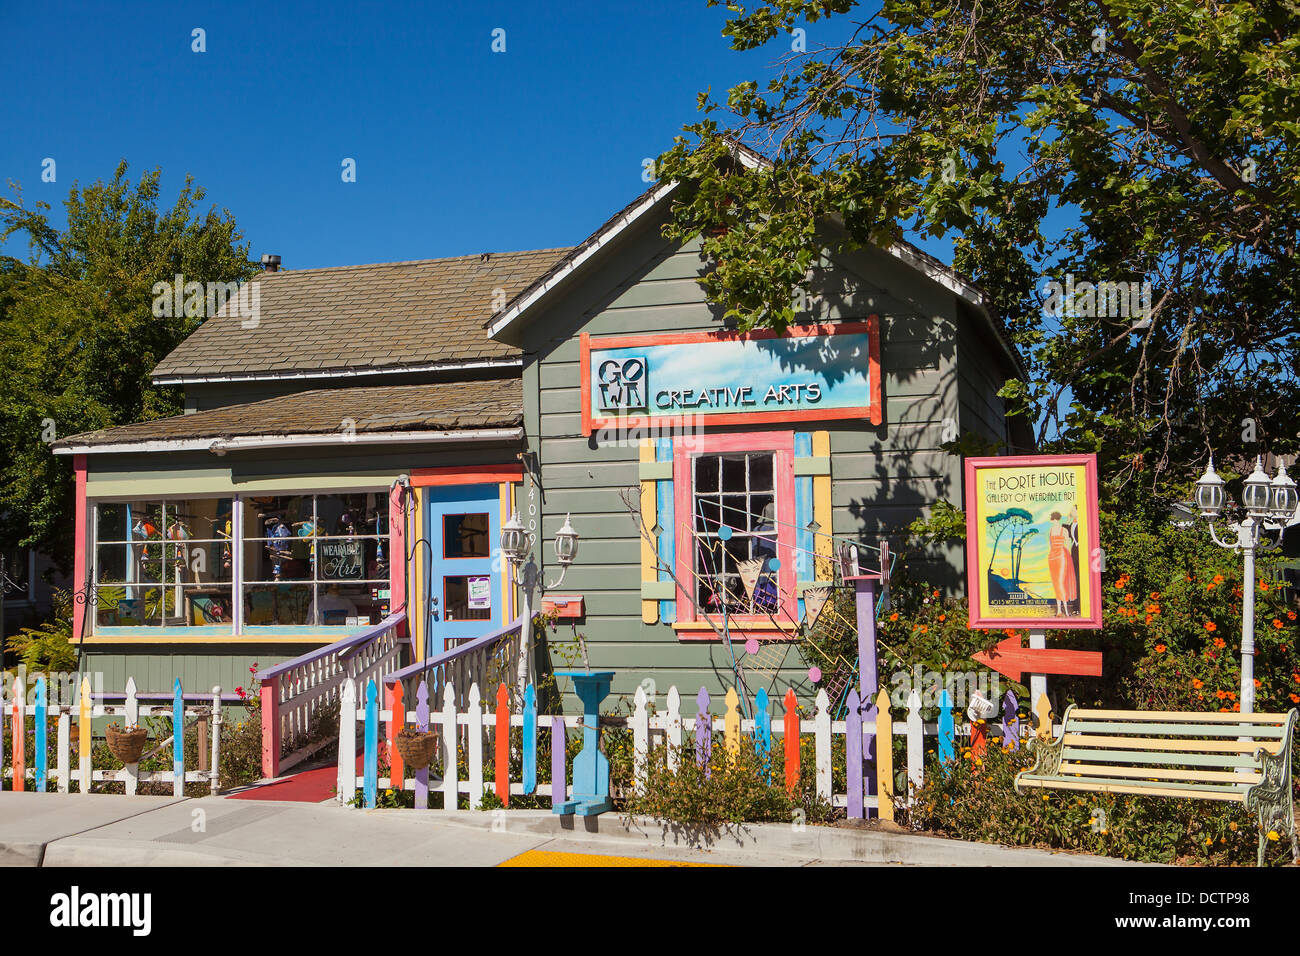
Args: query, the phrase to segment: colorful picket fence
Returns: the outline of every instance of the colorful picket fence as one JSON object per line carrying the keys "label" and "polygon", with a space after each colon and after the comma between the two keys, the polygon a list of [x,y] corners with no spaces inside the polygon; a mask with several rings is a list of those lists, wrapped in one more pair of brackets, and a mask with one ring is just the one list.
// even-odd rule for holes
{"label": "colorful picket fence", "polygon": [[[994,724],[956,724],[949,692],[942,691],[937,722],[922,721],[920,696],[912,690],[903,720],[893,720],[889,695],[883,690],[865,706],[854,688],[848,695],[848,712],[859,719],[832,720],[828,694],[819,690],[812,718],[801,717],[793,690],[781,698],[783,712],[774,718],[768,693],[761,689],[754,698],[751,718],[742,718],[737,690],[728,689],[722,714],[713,714],[713,701],[703,687],[696,697],[696,716],[682,715],[680,694],[674,686],[667,692],[664,711],[655,710],[644,688],[638,688],[630,717],[600,717],[601,728],[628,728],[633,736],[633,788],[644,788],[651,747],[668,746],[666,760],[671,770],[680,766],[684,734],[694,736],[696,760],[709,761],[714,734],[721,734],[725,750],[738,753],[743,733],[751,736],[759,753],[773,754],[773,736],[782,738],[771,765],[791,790],[800,782],[800,738],[811,733],[814,740],[816,793],[833,806],[844,807],[851,818],[864,818],[869,810],[891,820],[897,799],[892,746],[875,749],[875,740],[905,736],[907,789],[903,801],[924,784],[925,736],[934,737],[940,762],[955,760],[957,739],[965,737],[977,757],[993,738],[1015,748],[1029,735],[1051,733],[1049,704],[1041,697],[1033,724],[1017,718],[1018,703],[1010,691],[1002,700],[1002,719]],[[582,729],[582,716],[538,715],[533,685],[527,686],[522,706],[512,712],[510,689],[500,683],[492,701],[484,701],[477,684],[471,684],[462,710],[454,686],[444,683],[442,707],[431,706],[425,682],[417,686],[416,706],[408,711],[403,684],[392,685],[385,701],[375,680],[368,681],[359,700],[357,682],[348,679],[343,685],[339,743],[338,800],[351,804],[360,790],[366,807],[375,807],[379,789],[414,791],[416,808],[428,808],[430,792],[441,792],[444,810],[456,810],[458,796],[467,795],[470,809],[480,808],[487,785],[507,806],[512,795],[550,795],[553,807],[564,802],[569,785],[565,742],[568,729]],[[435,779],[426,767],[408,778],[394,740],[406,726],[438,733],[443,755],[443,778]],[[846,768],[847,791],[833,792],[833,737],[844,737]],[[509,779],[509,730],[522,728],[521,780]],[[541,781],[538,774],[538,740],[543,732],[551,733],[550,781]],[[460,781],[456,755],[463,740],[467,761],[467,779]],[[495,778],[486,780],[482,754],[490,742]],[[391,769],[383,781],[378,777],[381,749]],[[362,743],[362,769],[357,773],[357,737]]]}
{"label": "colorful picket fence", "polygon": [[[60,793],[69,793],[75,781],[78,793],[89,794],[93,782],[122,781],[127,795],[136,795],[140,782],[170,783],[174,796],[183,796],[186,782],[208,782],[213,793],[219,789],[219,768],[222,695],[219,687],[209,695],[185,695],[178,677],[171,695],[138,695],[134,679],[128,679],[121,704],[109,704],[104,697],[94,700],[88,676],[80,681],[78,701],[65,704],[50,702],[46,677],[35,678],[32,704],[29,708],[27,690],[21,678],[14,681],[11,700],[0,708],[0,768],[14,791],[26,790],[29,779],[35,792],[47,792],[52,781]],[[171,743],[172,770],[141,772],[138,761],[113,771],[92,768],[92,720],[105,717],[121,717],[125,725],[139,725],[143,717],[171,717],[173,734],[153,744],[155,755]],[[190,720],[208,722],[211,738],[209,769],[185,769],[184,728]],[[34,738],[34,766],[26,767],[25,744],[28,716],[32,718]],[[49,721],[55,721],[55,765],[49,767]],[[76,718],[76,771],[70,769],[70,758],[73,754],[72,721]],[[5,743],[9,743],[10,765],[5,766]],[[143,704],[142,700],[162,700],[160,704]]]}

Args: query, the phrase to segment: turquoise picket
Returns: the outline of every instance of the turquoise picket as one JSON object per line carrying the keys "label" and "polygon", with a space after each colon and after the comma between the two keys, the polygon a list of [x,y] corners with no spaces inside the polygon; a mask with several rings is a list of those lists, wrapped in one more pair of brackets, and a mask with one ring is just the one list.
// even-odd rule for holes
{"label": "turquoise picket", "polygon": [[184,714],[184,706],[181,681],[178,676],[174,682],[173,715],[173,769],[175,793],[179,794],[183,791],[184,783],[184,737],[185,733]]}
{"label": "turquoise picket", "polygon": [[755,750],[763,766],[766,780],[770,785],[771,779],[770,751],[771,747],[771,717],[769,713],[769,698],[766,688],[760,688],[755,696],[755,717],[754,738]]}
{"label": "turquoise picket", "polygon": [[379,718],[378,693],[376,681],[372,678],[367,684],[363,772],[364,776],[363,787],[364,800],[366,808],[374,808],[377,804],[378,754],[378,734]]}
{"label": "turquoise picket", "polygon": [[531,794],[535,792],[537,784],[537,717],[536,694],[535,687],[531,683],[525,688],[523,714],[522,786],[525,794]]}
{"label": "turquoise picket", "polygon": [[952,700],[946,687],[941,693],[940,708],[937,728],[938,732],[938,755],[941,763],[949,763],[955,759],[955,732]]}
{"label": "turquoise picket", "polygon": [[47,788],[47,742],[46,738],[47,728],[47,697],[46,678],[42,675],[36,679],[34,721],[35,719],[35,792],[44,792]]}

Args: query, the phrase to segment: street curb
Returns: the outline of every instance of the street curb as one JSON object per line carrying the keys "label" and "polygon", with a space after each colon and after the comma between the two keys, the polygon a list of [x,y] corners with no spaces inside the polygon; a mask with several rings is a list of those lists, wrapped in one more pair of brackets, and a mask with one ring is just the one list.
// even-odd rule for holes
{"label": "street curb", "polygon": [[[955,840],[914,833],[806,825],[797,831],[793,825],[773,823],[729,824],[714,829],[662,823],[646,817],[623,818],[613,814],[585,818],[563,817],[544,811],[429,811],[418,816],[434,825],[442,824],[467,828],[521,832],[561,841],[600,842],[642,848],[691,849],[740,856],[755,853],[788,859],[793,863],[828,862],[883,863],[928,866],[986,866],[1109,867],[1160,866],[1101,856]],[[411,809],[361,810],[368,814],[412,814]]]}

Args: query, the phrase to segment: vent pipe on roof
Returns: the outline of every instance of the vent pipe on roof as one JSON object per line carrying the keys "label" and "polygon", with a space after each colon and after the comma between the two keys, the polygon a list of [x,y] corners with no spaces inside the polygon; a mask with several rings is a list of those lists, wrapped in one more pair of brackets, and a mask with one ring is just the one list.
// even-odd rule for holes
{"label": "vent pipe on roof", "polygon": [[281,264],[281,258],[279,255],[267,254],[263,254],[261,261],[264,272],[273,273],[278,272]]}

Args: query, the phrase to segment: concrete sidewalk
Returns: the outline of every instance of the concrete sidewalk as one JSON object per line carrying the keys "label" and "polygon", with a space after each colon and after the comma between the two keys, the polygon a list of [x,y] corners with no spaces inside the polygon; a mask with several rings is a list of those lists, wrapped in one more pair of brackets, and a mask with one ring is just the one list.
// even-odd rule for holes
{"label": "concrete sidewalk", "polygon": [[0,794],[0,864],[36,866],[369,866],[406,865],[495,866],[527,851],[612,855],[685,863],[740,865],[1116,866],[1129,864],[1105,858],[946,840],[928,836],[851,828],[762,824],[729,827],[714,835],[666,827],[645,819],[628,824],[613,813],[591,819],[558,818],[545,811],[468,811],[358,810],[339,806],[267,801],[253,803],[215,798],[192,799],[4,792]]}

